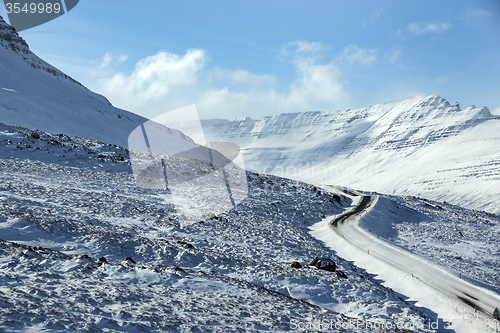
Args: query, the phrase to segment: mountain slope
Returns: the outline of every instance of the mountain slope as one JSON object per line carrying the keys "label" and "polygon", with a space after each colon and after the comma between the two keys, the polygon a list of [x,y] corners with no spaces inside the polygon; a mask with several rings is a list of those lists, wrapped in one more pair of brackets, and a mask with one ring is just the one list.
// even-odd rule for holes
{"label": "mountain slope", "polygon": [[[282,332],[322,321],[326,325],[387,321],[408,324],[430,322],[433,314],[404,301],[404,297],[381,285],[369,275],[333,253],[310,235],[308,227],[326,215],[339,213],[351,202],[346,196],[330,194],[311,185],[277,177],[248,174],[249,196],[234,209],[180,229],[175,207],[169,202],[169,190],[136,187],[124,149],[96,141],[39,132],[35,139],[31,130],[0,124],[0,332],[49,331],[124,332]],[[306,266],[316,256],[335,260],[336,272]],[[208,172],[209,168],[200,163],[193,167],[200,172]],[[324,327],[308,326],[307,332],[322,332]],[[372,330],[376,332],[402,332],[394,328]],[[301,262],[302,268],[290,268],[291,261]],[[193,194],[187,186],[183,194],[188,200]],[[344,332],[360,332],[355,328],[347,328]],[[415,331],[432,332],[424,328]]]}
{"label": "mountain slope", "polygon": [[52,133],[60,133],[93,139],[127,148],[129,134],[138,126],[148,120],[138,115],[113,107],[106,98],[89,90],[78,82],[39,58],[29,50],[27,43],[19,36],[15,30],[0,17],[0,123],[12,124],[33,129],[37,129]]}
{"label": "mountain slope", "polygon": [[471,208],[500,212],[497,202],[500,198],[500,137],[500,117],[491,115],[488,109],[471,106],[461,111],[458,103],[450,104],[438,95],[379,104],[364,109],[286,114],[254,120],[247,118],[232,121],[215,119],[202,121],[207,136],[210,141],[232,141],[242,147],[247,168],[253,171],[273,174],[319,184],[340,184],[356,188],[393,194],[415,195],[437,200],[444,200]]}

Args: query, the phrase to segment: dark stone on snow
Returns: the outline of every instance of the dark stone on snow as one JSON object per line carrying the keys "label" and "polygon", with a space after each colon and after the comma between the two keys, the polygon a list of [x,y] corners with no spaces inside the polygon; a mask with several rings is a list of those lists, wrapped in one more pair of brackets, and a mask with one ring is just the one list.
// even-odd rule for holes
{"label": "dark stone on snow", "polygon": [[310,264],[309,262],[309,266],[315,266],[316,264],[319,260],[318,256],[317,258],[316,256]]}
{"label": "dark stone on snow", "polygon": [[339,196],[336,194],[334,194],[333,197],[338,204],[340,205],[342,204],[340,196]]}
{"label": "dark stone on snow", "polygon": [[32,133],[30,134],[32,135],[30,135],[32,139],[40,139],[40,137],[38,133],[34,132]]}
{"label": "dark stone on snow", "polygon": [[339,276],[345,279],[347,279],[347,275],[343,272],[341,271],[337,271],[336,274],[336,276]]}
{"label": "dark stone on snow", "polygon": [[127,261],[133,264],[137,263],[130,257],[126,257],[124,261]]}
{"label": "dark stone on snow", "polygon": [[460,230],[457,234],[458,236],[463,237],[463,235],[461,231]]}
{"label": "dark stone on snow", "polygon": [[172,268],[176,271],[184,272],[185,274],[185,271],[181,268],[177,266],[173,265],[174,266],[168,266],[170,267],[174,267]]}
{"label": "dark stone on snow", "polygon": [[101,259],[100,257],[98,261],[101,262],[107,262],[106,258],[105,257],[101,257]]}
{"label": "dark stone on snow", "polygon": [[295,261],[291,263],[291,268],[302,268],[302,266],[299,262]]}
{"label": "dark stone on snow", "polygon": [[326,258],[321,258],[319,261],[315,266],[319,269],[328,271],[333,272],[335,272],[336,268],[336,265],[334,261],[330,259]]}
{"label": "dark stone on snow", "polygon": [[328,258],[319,258],[314,265],[316,268],[327,271],[334,272],[336,268],[336,265],[334,261]]}
{"label": "dark stone on snow", "polygon": [[91,259],[87,254],[86,256],[86,254],[81,256],[80,255],[80,259],[92,260]]}
{"label": "dark stone on snow", "polygon": [[193,248],[195,247],[191,244],[179,240],[178,242],[177,240],[177,244],[184,246],[186,248]]}

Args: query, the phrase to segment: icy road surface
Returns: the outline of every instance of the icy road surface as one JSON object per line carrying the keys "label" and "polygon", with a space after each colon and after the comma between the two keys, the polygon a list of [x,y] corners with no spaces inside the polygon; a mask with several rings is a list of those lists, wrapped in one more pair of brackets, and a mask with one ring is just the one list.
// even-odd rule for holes
{"label": "icy road surface", "polygon": [[[458,332],[490,332],[495,326],[495,322],[492,318],[492,314],[495,308],[500,306],[500,296],[491,291],[470,283],[472,282],[481,283],[444,267],[431,263],[407,250],[384,240],[371,230],[366,230],[360,226],[359,220],[373,207],[377,204],[378,196],[362,195],[354,191],[337,187],[334,189],[352,198],[354,203],[352,208],[341,214],[326,218],[312,227],[312,235],[323,241],[339,255],[349,260],[353,260],[355,264],[366,269],[384,281],[384,285],[408,296],[411,302],[417,300],[416,305],[424,307],[437,314],[440,320],[439,331],[448,332],[452,330]],[[370,225],[370,221],[364,221],[366,225]]]}

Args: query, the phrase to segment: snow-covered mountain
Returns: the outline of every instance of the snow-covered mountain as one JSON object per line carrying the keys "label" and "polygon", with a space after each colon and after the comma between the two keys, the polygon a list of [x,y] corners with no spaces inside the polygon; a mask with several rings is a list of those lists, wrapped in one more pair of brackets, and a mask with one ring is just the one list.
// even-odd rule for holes
{"label": "snow-covered mountain", "polygon": [[[436,302],[436,290],[420,289],[419,273],[403,276],[394,287],[380,276],[381,266],[370,272],[336,250],[352,246],[339,234],[335,252],[329,249],[328,230],[319,237],[315,226],[347,214],[356,214],[365,197],[342,187],[320,187],[276,176],[243,173],[243,181],[248,184],[248,195],[233,208],[183,226],[170,187],[139,187],[130,165],[134,158],[125,148],[131,131],[151,133],[145,118],[112,107],[105,98],[94,93],[32,54],[23,40],[0,19],[0,331],[13,332],[39,331],[176,332],[280,332],[294,330],[317,332],[332,330],[340,324],[344,332],[434,332],[430,325],[457,315],[481,323],[493,314],[470,303],[447,299],[440,303],[439,313],[421,301]],[[434,185],[433,195],[466,194],[460,199],[483,198],[490,192],[494,201],[496,174],[498,117],[492,117],[486,109],[469,108],[463,111],[436,96],[425,99],[388,103],[355,111],[314,112],[268,117],[256,122],[246,118],[233,122],[218,120],[204,122],[209,142],[234,141],[247,148],[247,165],[254,170],[279,173],[281,167],[296,168],[292,176],[322,182],[346,183],[384,185],[393,193],[406,184],[409,192]],[[495,296],[499,289],[498,256],[499,217],[428,200],[384,195],[357,223],[359,229],[418,257],[439,269],[439,264],[464,276],[464,280],[475,280]],[[176,148],[203,150],[180,132],[161,126],[152,130]],[[189,170],[176,170],[189,180],[188,173],[204,175],[213,172],[213,164],[201,163],[195,160],[175,155]],[[191,203],[196,187],[179,185],[178,199]],[[357,248],[365,262],[376,263],[377,248]],[[335,172],[336,162],[339,168],[352,167],[352,173],[339,177]],[[324,168],[325,176],[306,174],[317,166]],[[407,289],[418,290],[416,297],[405,294]],[[460,193],[454,183],[467,185]],[[163,167],[172,165],[170,160],[162,160]],[[490,170],[487,175],[479,175],[477,170]],[[308,264],[316,257],[321,265]],[[226,160],[214,153],[213,160]],[[475,332],[490,332],[490,327]]]}
{"label": "snow-covered mountain", "polygon": [[[420,292],[417,298],[393,291],[376,273],[369,273],[337,255],[311,233],[311,227],[349,210],[356,205],[356,198],[343,189],[336,194],[328,189],[270,175],[248,174],[249,194],[235,209],[180,229],[175,209],[168,199],[168,190],[139,188],[135,183],[125,149],[101,142],[0,124],[0,331],[13,332],[40,331],[179,332],[203,331],[212,332],[281,332],[302,328],[308,332],[324,332],[326,325],[344,324],[343,332],[436,332],[426,327],[432,323],[458,315],[475,323],[489,318],[482,313],[476,314],[470,306],[445,298],[441,306],[449,309],[450,317],[443,317],[417,302],[423,299],[436,300],[436,290],[429,294]],[[500,217],[425,200],[381,195],[376,205],[360,222],[361,228],[409,251],[434,265],[439,264],[481,281],[487,289],[495,293],[499,287],[497,251],[500,228]],[[335,273],[308,265],[315,256],[332,260],[336,265]],[[420,281],[406,276],[397,285],[415,289]],[[364,328],[371,323],[394,324],[391,329]],[[411,330],[397,329],[395,324],[410,325]],[[184,197],[189,198],[193,192],[186,186]],[[201,163],[198,167],[203,173],[208,171]],[[374,257],[378,253],[374,250],[365,256]],[[474,332],[491,332],[486,328]],[[339,247],[351,245],[338,243]]]}
{"label": "snow-covered mountain", "polygon": [[318,184],[340,184],[355,188],[393,194],[422,196],[431,199],[451,202],[467,207],[499,213],[500,185],[500,117],[491,114],[486,107],[479,108],[472,106],[462,110],[457,103],[453,104],[438,96],[430,96],[423,98],[412,98],[394,102],[384,103],[361,109],[282,114],[257,120],[247,118],[231,121],[218,119],[203,121],[204,132],[210,141],[230,141],[242,146],[247,170],[278,175]]}
{"label": "snow-covered mountain", "polygon": [[[78,82],[41,59],[31,52],[27,44],[17,33],[14,28],[7,24],[0,15],[0,123],[12,124],[53,133],[59,133],[93,139],[127,148],[128,142],[128,137],[135,128],[148,120],[130,112],[113,107],[105,97],[89,90]],[[181,135],[176,131],[164,134],[183,146],[194,147],[190,140]]]}
{"label": "snow-covered mountain", "polygon": [[[467,207],[495,212],[500,211],[496,203],[500,198],[500,139],[497,134],[500,129],[500,117],[491,115],[487,108],[468,107],[462,111],[458,104],[450,104],[438,95],[380,104],[363,109],[285,114],[254,120],[248,118],[234,120],[205,120],[203,126],[208,142],[234,142],[243,148],[246,168],[252,171],[273,174],[319,184],[340,184],[362,189],[394,194],[407,194],[451,202]],[[0,122],[49,132],[78,136],[127,147],[129,134],[147,119],[114,107],[102,96],[92,92],[73,79],[39,58],[30,51],[25,41],[0,17]],[[176,131],[164,134],[173,142],[188,149],[193,146],[190,140]]]}

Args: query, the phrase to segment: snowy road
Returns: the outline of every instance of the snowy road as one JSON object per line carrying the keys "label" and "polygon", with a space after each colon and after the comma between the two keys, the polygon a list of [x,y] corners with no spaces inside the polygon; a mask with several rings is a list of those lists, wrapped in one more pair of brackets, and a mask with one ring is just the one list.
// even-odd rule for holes
{"label": "snowy road", "polygon": [[[398,269],[401,276],[411,276],[411,280],[424,283],[434,295],[441,293],[455,300],[447,303],[455,308],[454,303],[462,302],[473,308],[469,312],[477,316],[476,311],[483,313],[491,318],[495,308],[500,306],[500,296],[491,291],[487,290],[465,281],[459,273],[454,274],[445,268],[427,261],[396,245],[384,241],[374,233],[359,226],[359,219],[371,208],[377,204],[378,196],[364,196],[351,190],[336,187],[337,192],[341,191],[352,198],[355,204],[351,209],[327,221],[330,230],[333,229],[337,235],[326,234],[325,225],[316,227],[316,235],[321,235],[320,239],[324,241],[340,255],[345,244],[343,240],[358,248],[357,257],[364,251],[365,261],[370,260],[365,258],[377,258],[384,263],[377,262],[374,266],[377,274],[387,269],[387,264]],[[447,299],[441,295],[440,300]],[[369,221],[365,221],[365,225],[369,225]]]}

